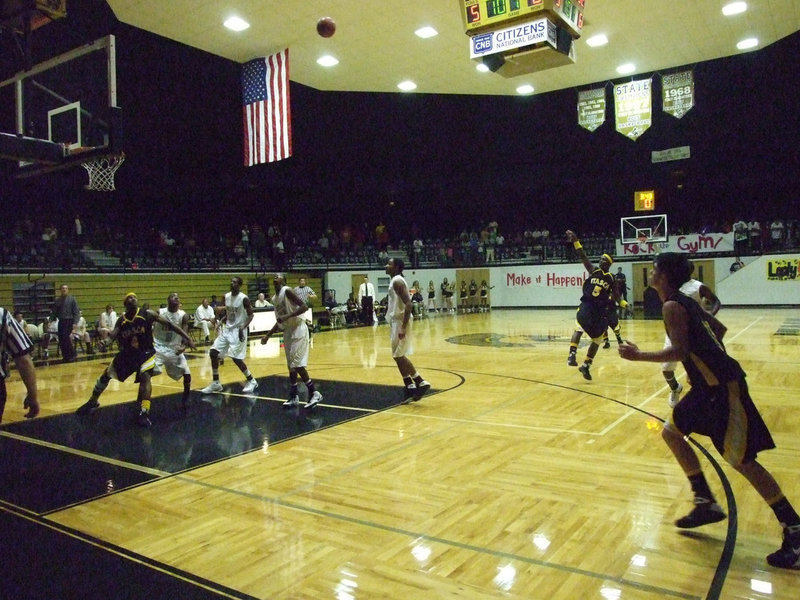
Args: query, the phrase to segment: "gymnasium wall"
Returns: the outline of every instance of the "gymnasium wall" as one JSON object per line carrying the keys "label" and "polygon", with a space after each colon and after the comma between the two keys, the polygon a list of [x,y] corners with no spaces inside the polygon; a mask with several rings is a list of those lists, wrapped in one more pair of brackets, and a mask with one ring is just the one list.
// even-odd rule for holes
{"label": "gymnasium wall", "polygon": [[[726,306],[800,306],[800,277],[798,273],[800,254],[743,257],[746,267],[734,273],[730,272],[732,257],[706,259],[713,264],[714,282],[707,282]],[[529,266],[501,266],[489,268],[490,302],[494,308],[546,307],[576,307],[580,296],[582,284],[586,274],[583,265],[579,263]],[[376,285],[379,297],[384,297],[388,277],[383,270],[350,272],[327,272],[324,287],[335,289],[337,299],[346,299],[350,290],[351,274],[367,272]],[[433,280],[436,286],[437,306],[440,300],[440,284],[445,276],[451,282],[458,279],[456,274],[470,270],[448,268],[444,269],[406,269],[404,275],[409,284],[419,279],[426,300],[428,281]],[[633,270],[638,266],[648,266],[653,260],[649,257],[639,262],[617,262],[611,267],[614,274],[620,266],[627,277],[629,287],[633,290]]]}

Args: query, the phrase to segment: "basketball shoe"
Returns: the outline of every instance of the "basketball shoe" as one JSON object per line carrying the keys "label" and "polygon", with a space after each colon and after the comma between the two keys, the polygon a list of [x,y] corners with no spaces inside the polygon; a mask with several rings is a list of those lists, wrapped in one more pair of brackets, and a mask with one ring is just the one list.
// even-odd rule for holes
{"label": "basketball shoe", "polygon": [[431,388],[431,384],[425,380],[423,380],[416,385],[416,389],[412,399],[416,402],[420,400]]}
{"label": "basketball shoe", "polygon": [[800,525],[786,526],[783,529],[783,542],[781,548],[777,551],[767,556],[767,560],[768,564],[774,567],[792,569],[800,569]]}
{"label": "basketball shoe", "polygon": [[254,379],[250,379],[243,387],[242,392],[246,394],[252,393],[258,388],[258,382]]}
{"label": "basketball shoe", "polygon": [[590,365],[586,363],[584,363],[578,369],[583,376],[585,380],[592,380],[592,377],[590,371]]}
{"label": "basketball shoe", "polygon": [[299,395],[295,395],[290,397],[287,401],[282,404],[283,408],[293,408],[298,406],[299,404]]}
{"label": "basketball shoe", "polygon": [[147,428],[151,426],[152,424],[151,420],[150,420],[148,411],[141,410],[137,418],[137,424],[138,426]]}
{"label": "basketball shoe", "polygon": [[305,408],[310,409],[320,403],[323,397],[319,391],[314,391],[310,398],[306,404]]}
{"label": "basketball shoe", "polygon": [[404,392],[403,399],[401,404],[406,404],[411,401],[411,399],[415,396],[416,392],[416,385],[412,383],[412,384],[408,385],[404,387]]}
{"label": "basketball shoe", "polygon": [[87,415],[92,413],[100,407],[99,402],[95,399],[91,399],[77,409],[76,414],[79,415]]}
{"label": "basketball shoe", "polygon": [[568,356],[567,363],[568,366],[578,366],[577,360],[576,359],[576,355],[574,352],[570,352]]}
{"label": "basketball shoe", "polygon": [[678,387],[674,390],[670,391],[668,403],[669,403],[670,408],[674,408],[677,404],[680,399],[680,395],[683,390],[683,386],[678,382]]}
{"label": "basketball shoe", "polygon": [[686,515],[675,521],[675,525],[680,528],[686,529],[695,528],[704,525],[721,521],[725,519],[726,515],[720,505],[705,498],[699,497],[695,497],[694,501],[695,507]]}
{"label": "basketball shoe", "polygon": [[219,381],[211,381],[213,382],[206,387],[201,389],[200,392],[203,394],[220,393],[224,389],[222,385]]}

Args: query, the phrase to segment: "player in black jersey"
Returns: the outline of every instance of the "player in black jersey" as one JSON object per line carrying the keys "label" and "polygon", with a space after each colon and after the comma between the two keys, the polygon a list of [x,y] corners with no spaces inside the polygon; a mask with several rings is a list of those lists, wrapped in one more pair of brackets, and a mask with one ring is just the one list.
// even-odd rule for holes
{"label": "player in black jersey", "polygon": [[694,433],[709,436],[717,449],[730,464],[749,481],[771,508],[783,529],[783,543],[781,548],[767,557],[767,562],[774,567],[800,568],[800,518],[771,474],[757,460],[758,452],[776,447],[770,433],[749,395],[745,374],[738,362],[728,355],[722,343],[725,327],[694,300],[679,291],[692,274],[692,266],[685,254],[668,252],[659,254],[654,261],[652,284],[663,302],[664,324],[672,345],[656,352],[644,352],[629,342],[620,346],[619,353],[626,360],[657,362],[682,361],[692,387],[677,403],[665,425],[662,436],[689,480],[694,496],[694,510],[675,522],[679,528],[692,528],[722,520],[727,516],[716,502],[703,474],[698,457],[684,437]]}
{"label": "player in black jersey", "polygon": [[579,240],[573,231],[567,229],[566,236],[568,241],[572,243],[589,274],[583,285],[583,291],[580,305],[577,312],[577,326],[571,340],[567,364],[571,366],[577,366],[576,353],[581,336],[585,332],[592,340],[588,349],[586,357],[579,370],[585,379],[592,380],[590,368],[599,347],[603,340],[603,336],[609,326],[608,315],[609,298],[613,297],[614,303],[619,302],[622,307],[627,306],[626,302],[619,298],[614,286],[614,278],[609,272],[613,260],[609,254],[603,254],[596,268],[586,255]]}
{"label": "player in black jersey", "polygon": [[155,354],[152,327],[155,322],[181,336],[190,348],[195,349],[195,345],[187,333],[154,311],[139,308],[136,293],[130,292],[124,298],[125,311],[118,319],[109,336],[110,341],[117,339],[120,347],[120,351],[98,379],[89,400],[76,411],[80,415],[90,414],[99,407],[98,399],[113,378],[123,382],[132,374],[136,374],[135,382],[139,384],[138,400],[139,404],[139,413],[136,421],[140,426],[147,427],[151,425],[149,414],[151,399],[151,377],[155,362]]}

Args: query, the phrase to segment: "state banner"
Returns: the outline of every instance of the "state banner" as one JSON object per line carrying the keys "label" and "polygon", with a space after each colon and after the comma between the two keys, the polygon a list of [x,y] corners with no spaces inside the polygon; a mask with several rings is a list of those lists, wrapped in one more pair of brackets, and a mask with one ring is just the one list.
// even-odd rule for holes
{"label": "state banner", "polygon": [[693,71],[685,71],[683,72],[662,76],[663,111],[677,118],[681,118],[685,114],[693,107],[694,92]]}
{"label": "state banner", "polygon": [[592,132],[604,123],[606,115],[606,100],[605,87],[589,90],[579,91],[577,108],[579,125]]}
{"label": "state banner", "polygon": [[614,86],[615,116],[616,130],[622,134],[634,140],[638,139],[652,124],[652,80],[648,78],[615,85]]}

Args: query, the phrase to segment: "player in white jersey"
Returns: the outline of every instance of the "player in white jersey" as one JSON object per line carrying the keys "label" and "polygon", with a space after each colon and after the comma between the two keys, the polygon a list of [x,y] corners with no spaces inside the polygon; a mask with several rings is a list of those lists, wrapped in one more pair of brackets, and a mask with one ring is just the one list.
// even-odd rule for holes
{"label": "player in white jersey", "polygon": [[230,287],[230,292],[226,293],[224,307],[220,306],[214,307],[217,314],[225,313],[223,326],[209,353],[212,366],[212,383],[200,391],[205,394],[218,393],[224,391],[219,379],[219,366],[220,356],[229,356],[245,376],[247,380],[242,390],[243,393],[253,393],[259,384],[253,377],[244,361],[247,349],[248,327],[253,318],[253,310],[248,296],[240,291],[243,280],[239,277],[232,277]]}
{"label": "player in white jersey", "polygon": [[[176,381],[183,378],[183,389],[182,404],[184,409],[188,406],[191,384],[191,374],[185,354],[186,342],[180,335],[156,321],[153,325],[153,338],[155,353],[155,366],[153,374],[159,374],[165,371],[169,377]],[[189,316],[179,308],[180,300],[177,292],[169,293],[166,307],[159,310],[160,316],[188,334],[189,328]]]}
{"label": "player in white jersey", "polygon": [[[679,292],[693,299],[710,314],[715,315],[721,307],[721,303],[718,297],[704,284],[698,280],[691,278],[679,287]],[[675,370],[677,366],[677,362],[666,362],[662,364],[662,373],[670,389],[668,402],[670,407],[673,409],[680,399],[680,395],[683,390],[683,385],[679,383],[675,377]],[[664,350],[672,347],[669,336],[665,334]]]}
{"label": "player in white jersey", "polygon": [[390,331],[392,354],[397,365],[404,382],[404,394],[403,403],[413,400],[418,401],[432,386],[420,376],[407,356],[413,352],[412,339],[412,302],[407,283],[402,274],[404,267],[404,262],[398,258],[390,258],[385,268],[386,274],[390,275],[391,279],[388,291],[388,303],[386,319],[390,326]]}
{"label": "player in white jersey", "polygon": [[275,308],[276,325],[261,338],[261,344],[266,344],[270,336],[279,329],[283,329],[284,346],[289,374],[290,390],[288,400],[282,405],[286,408],[293,408],[299,406],[299,397],[297,380],[299,376],[306,385],[308,392],[308,399],[305,408],[310,410],[322,400],[322,395],[315,389],[315,385],[307,371],[309,351],[309,332],[307,323],[303,316],[308,309],[306,302],[293,290],[286,284],[284,275],[276,274],[273,281],[275,293],[271,301]]}

